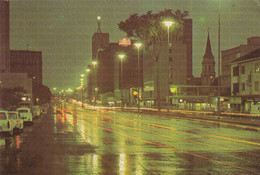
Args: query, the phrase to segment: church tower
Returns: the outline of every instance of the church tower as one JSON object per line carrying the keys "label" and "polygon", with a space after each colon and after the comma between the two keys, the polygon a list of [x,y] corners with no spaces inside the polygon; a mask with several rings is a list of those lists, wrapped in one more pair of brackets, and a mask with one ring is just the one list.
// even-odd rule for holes
{"label": "church tower", "polygon": [[205,53],[203,57],[202,66],[202,71],[201,75],[202,85],[205,86],[210,86],[215,79],[215,62],[214,57],[212,53],[210,39],[209,32],[208,30],[208,35],[207,40]]}

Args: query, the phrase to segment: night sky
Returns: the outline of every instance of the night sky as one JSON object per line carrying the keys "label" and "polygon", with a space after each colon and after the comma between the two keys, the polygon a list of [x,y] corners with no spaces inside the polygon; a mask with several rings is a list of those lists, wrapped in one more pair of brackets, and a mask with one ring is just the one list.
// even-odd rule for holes
{"label": "night sky", "polygon": [[[210,28],[210,33],[212,49],[217,65],[217,46],[218,14],[218,0],[10,0],[10,47],[14,50],[33,50],[42,51],[43,55],[43,83],[51,88],[56,87],[59,89],[64,88],[74,88],[80,86],[80,74],[84,72],[91,60],[91,41],[93,33],[97,31],[97,26],[96,17],[100,15],[102,17],[101,30],[110,34],[110,42],[117,42],[118,38],[125,37],[125,33],[119,31],[117,24],[127,18],[134,13],[143,14],[150,10],[157,12],[166,9],[179,9],[183,11],[186,10],[190,12],[190,16],[193,20],[193,75],[197,77],[200,76],[202,58],[205,51],[208,27]],[[221,50],[228,49],[242,44],[246,44],[248,37],[256,36],[260,36],[260,0],[220,0],[221,4]]]}

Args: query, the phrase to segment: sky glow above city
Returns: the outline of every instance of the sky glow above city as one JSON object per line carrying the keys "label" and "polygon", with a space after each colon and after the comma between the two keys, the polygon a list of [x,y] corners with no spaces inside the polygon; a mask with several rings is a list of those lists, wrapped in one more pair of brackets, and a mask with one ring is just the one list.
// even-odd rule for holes
{"label": "sky glow above city", "polygon": [[[119,40],[127,35],[119,30],[117,24],[127,19],[132,13],[143,14],[150,10],[156,13],[162,10],[167,9],[189,11],[189,16],[193,21],[193,75],[199,78],[201,71],[201,62],[205,51],[208,27],[210,32],[211,44],[214,57],[217,65],[217,43],[218,21],[218,0],[10,0],[10,50],[28,50],[42,51],[43,57],[43,83],[51,88],[56,87],[59,89],[64,88],[74,88],[80,85],[80,75],[87,69],[87,65],[91,63],[92,36],[97,30],[97,16],[101,16],[101,28],[102,32],[109,33],[110,43],[115,43]],[[228,49],[242,44],[246,44],[248,38],[254,36],[260,36],[260,4],[259,0],[220,0],[221,28],[221,50]]]}

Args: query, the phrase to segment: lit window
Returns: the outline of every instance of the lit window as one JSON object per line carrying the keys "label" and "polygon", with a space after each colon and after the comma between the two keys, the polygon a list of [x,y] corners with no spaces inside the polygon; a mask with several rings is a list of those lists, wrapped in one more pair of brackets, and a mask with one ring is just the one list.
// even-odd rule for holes
{"label": "lit window", "polygon": [[259,63],[255,63],[255,71],[256,73],[260,73],[260,67]]}

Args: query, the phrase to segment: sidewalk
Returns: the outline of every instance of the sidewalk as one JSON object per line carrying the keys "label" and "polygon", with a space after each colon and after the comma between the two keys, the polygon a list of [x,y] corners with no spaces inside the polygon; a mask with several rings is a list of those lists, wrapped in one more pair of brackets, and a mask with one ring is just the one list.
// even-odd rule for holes
{"label": "sidewalk", "polygon": [[[193,118],[205,120],[209,120],[213,121],[229,123],[236,124],[251,126],[249,129],[260,131],[260,114],[252,114],[232,113],[223,113],[219,116],[213,114],[213,112],[197,111],[177,110],[171,110],[167,111],[167,109],[162,109],[159,111],[158,109],[148,108],[140,108],[140,113],[151,113],[164,115],[171,116],[176,116],[180,117]],[[113,110],[111,109],[118,110],[129,111],[134,112],[138,112],[138,109],[135,107],[123,107],[125,108],[116,107],[110,108],[112,107],[106,109]],[[253,126],[254,128],[251,127]]]}
{"label": "sidewalk", "polygon": [[[171,110],[167,111],[167,109],[163,109],[159,110],[154,108],[147,108],[141,107],[139,111],[141,113],[149,113],[149,114],[153,113],[159,115],[174,116],[190,118],[193,118],[205,120],[209,120],[219,122],[223,122],[227,123],[238,124],[248,126],[250,126],[249,130],[250,129],[258,131],[260,131],[260,114],[252,114],[236,113],[232,113],[222,112],[220,116],[215,115],[213,112],[207,111],[198,111],[178,110]],[[137,113],[139,108],[135,107],[115,107],[93,106],[88,104],[84,104],[84,108],[90,110],[97,110],[102,109],[109,110],[124,111]]]}

